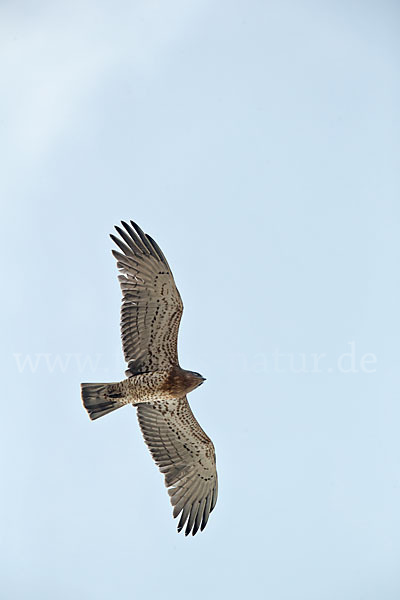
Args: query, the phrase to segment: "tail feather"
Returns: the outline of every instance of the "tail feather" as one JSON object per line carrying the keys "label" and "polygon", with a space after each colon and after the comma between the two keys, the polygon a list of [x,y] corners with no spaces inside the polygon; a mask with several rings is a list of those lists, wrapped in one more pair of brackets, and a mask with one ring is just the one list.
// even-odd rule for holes
{"label": "tail feather", "polygon": [[91,420],[94,420],[111,412],[119,408],[127,403],[125,399],[121,394],[115,393],[115,384],[103,383],[81,383],[81,395],[83,404],[87,411]]}

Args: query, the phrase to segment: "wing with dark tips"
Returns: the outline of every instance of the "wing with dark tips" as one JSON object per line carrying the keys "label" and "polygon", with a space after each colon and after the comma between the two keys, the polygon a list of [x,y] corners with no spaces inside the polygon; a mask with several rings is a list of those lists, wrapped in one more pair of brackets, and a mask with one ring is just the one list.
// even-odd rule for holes
{"label": "wing with dark tips", "polygon": [[167,260],[154,240],[143,232],[132,220],[130,225],[122,221],[123,228],[116,226],[119,236],[111,235],[112,240],[118,245],[119,251],[114,250],[113,254],[117,261],[117,266],[121,273],[119,279],[122,291],[121,326],[122,342],[125,359],[128,363],[127,376],[168,367],[178,364],[177,347],[178,331],[183,309],[183,305]]}
{"label": "wing with dark tips", "polygon": [[186,396],[180,399],[137,405],[138,420],[145,440],[156,463],[165,477],[165,483],[174,509],[173,516],[179,517],[178,532],[185,528],[185,535],[195,535],[199,529],[203,530],[207,523],[210,512],[214,509],[217,499],[218,488],[215,453],[213,443],[200,426],[192,413]]}

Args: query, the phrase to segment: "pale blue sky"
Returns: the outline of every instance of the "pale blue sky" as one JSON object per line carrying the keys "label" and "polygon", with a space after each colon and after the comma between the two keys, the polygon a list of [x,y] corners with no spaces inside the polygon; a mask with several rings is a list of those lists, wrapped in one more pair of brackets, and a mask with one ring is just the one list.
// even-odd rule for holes
{"label": "pale blue sky", "polygon": [[[397,600],[400,596],[400,454],[399,245],[400,67],[399,6],[395,1],[260,2],[148,1],[136,2],[2,2],[0,10],[0,139],[2,224],[3,324],[1,455],[2,474],[0,563],[2,596],[8,600],[87,600],[264,598],[282,600]],[[91,424],[80,402],[79,382],[121,380],[125,368],[119,338],[120,292],[108,234],[121,219],[134,219],[157,240],[169,260],[185,304],[180,341],[181,365],[205,374],[207,382],[189,397],[197,418],[215,443],[220,481],[220,499],[205,531],[191,539],[177,534],[164,484],[143,442],[133,410],[128,407]]]}

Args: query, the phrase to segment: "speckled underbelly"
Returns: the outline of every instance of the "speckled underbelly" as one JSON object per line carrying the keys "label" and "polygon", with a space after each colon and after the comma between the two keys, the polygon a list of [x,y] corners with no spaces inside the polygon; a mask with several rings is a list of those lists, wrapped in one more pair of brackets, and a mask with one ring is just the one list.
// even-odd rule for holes
{"label": "speckled underbelly", "polygon": [[108,389],[108,395],[111,397],[119,398],[121,403],[129,403],[136,404],[144,402],[149,402],[162,399],[171,399],[172,395],[166,390],[165,385],[169,375],[168,371],[162,372],[140,374],[127,379],[119,383],[111,384]]}

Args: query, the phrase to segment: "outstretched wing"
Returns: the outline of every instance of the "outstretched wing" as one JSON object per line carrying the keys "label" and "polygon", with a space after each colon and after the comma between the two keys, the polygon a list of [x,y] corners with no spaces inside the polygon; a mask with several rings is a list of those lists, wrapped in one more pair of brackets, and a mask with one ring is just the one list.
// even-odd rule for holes
{"label": "outstretched wing", "polygon": [[131,221],[131,225],[122,222],[123,228],[115,227],[121,238],[110,236],[122,252],[112,251],[117,261],[117,266],[121,273],[119,279],[123,295],[121,313],[121,331],[124,356],[128,364],[127,376],[170,367],[178,364],[177,345],[178,330],[183,310],[183,305],[167,261],[155,241]]}
{"label": "outstretched wing", "polygon": [[181,514],[178,526],[178,532],[182,530],[186,523],[185,535],[195,535],[199,529],[204,530],[210,513],[215,507],[218,489],[215,454],[213,443],[200,426],[192,413],[186,397],[180,399],[137,405],[139,423],[145,440],[155,461],[165,476],[165,482],[174,508],[173,513],[174,518]]}

